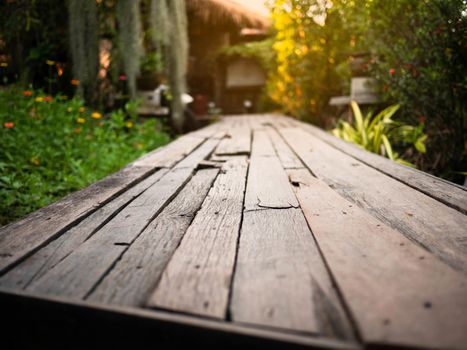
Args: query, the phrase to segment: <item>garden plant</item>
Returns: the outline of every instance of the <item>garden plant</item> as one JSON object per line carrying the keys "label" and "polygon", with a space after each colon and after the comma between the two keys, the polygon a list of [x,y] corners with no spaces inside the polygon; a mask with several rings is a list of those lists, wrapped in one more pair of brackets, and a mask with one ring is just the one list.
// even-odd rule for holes
{"label": "garden plant", "polygon": [[38,90],[24,90],[16,86],[0,89],[0,224],[4,224],[57,200],[70,192],[80,189],[119,169],[141,155],[170,141],[170,137],[163,129],[163,125],[154,119],[140,120],[136,114],[136,102],[129,103],[122,109],[103,114],[85,106],[79,97],[69,99],[64,95],[49,96]]}

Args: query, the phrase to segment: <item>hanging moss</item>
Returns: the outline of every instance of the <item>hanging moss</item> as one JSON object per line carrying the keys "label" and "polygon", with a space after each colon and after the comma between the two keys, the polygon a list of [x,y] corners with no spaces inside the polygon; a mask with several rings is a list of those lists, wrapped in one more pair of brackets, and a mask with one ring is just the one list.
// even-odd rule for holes
{"label": "hanging moss", "polygon": [[165,0],[151,0],[150,9],[150,16],[149,21],[151,33],[152,38],[156,47],[160,50],[163,46],[168,45],[169,41],[169,24],[170,26],[169,17],[167,3]]}
{"label": "hanging moss", "polygon": [[118,24],[118,35],[119,39],[120,55],[122,59],[124,71],[127,77],[128,88],[132,99],[136,97],[136,78],[140,72],[140,61],[143,55],[142,36],[142,28],[140,12],[140,0],[118,0],[116,6],[116,13]]}
{"label": "hanging moss", "polygon": [[168,35],[169,41],[166,52],[166,63],[168,70],[169,79],[172,96],[171,106],[172,118],[172,123],[177,132],[181,132],[184,125],[184,107],[181,100],[181,95],[186,92],[186,76],[188,60],[188,44],[187,21],[185,0],[166,0],[170,22]]}
{"label": "hanging moss", "polygon": [[69,20],[69,27],[70,49],[72,58],[74,78],[80,81],[78,88],[78,93],[89,103],[93,102],[99,63],[98,40],[98,18],[96,2],[92,1],[68,0],[67,4]]}

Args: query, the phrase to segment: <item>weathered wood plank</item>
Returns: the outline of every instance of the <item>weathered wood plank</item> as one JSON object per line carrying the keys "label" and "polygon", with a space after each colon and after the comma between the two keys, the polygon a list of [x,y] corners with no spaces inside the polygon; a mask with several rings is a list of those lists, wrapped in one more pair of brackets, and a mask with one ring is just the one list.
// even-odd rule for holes
{"label": "weathered wood plank", "polygon": [[247,155],[250,153],[251,143],[251,132],[249,128],[245,126],[239,127],[233,127],[227,131],[226,137],[220,143],[216,150],[216,155]]}
{"label": "weathered wood plank", "polygon": [[265,152],[272,153],[275,155],[271,142],[264,131],[255,131],[253,141],[253,149],[248,176],[248,183],[245,201],[245,210],[255,210],[263,208],[285,208],[298,207],[298,203],[289,185],[286,173],[284,171],[281,164],[276,156],[264,156]]}
{"label": "weathered wood plank", "polygon": [[467,189],[431,175],[399,164],[381,156],[371,153],[343,140],[339,139],[312,125],[296,122],[307,131],[336,148],[349,155],[378,170],[432,197],[460,211],[467,215]]}
{"label": "weathered wood plank", "polygon": [[[28,334],[37,334],[40,326],[42,340],[47,339],[51,349],[57,348],[57,331],[65,337],[64,342],[68,341],[67,335],[72,334],[76,337],[78,327],[83,333],[82,343],[84,348],[89,347],[89,335],[96,335],[98,344],[109,345],[109,338],[115,340],[116,347],[122,347],[122,338],[120,333],[124,333],[123,344],[128,341],[129,348],[135,348],[135,338],[139,338],[136,343],[145,348],[149,342],[160,348],[188,348],[217,349],[221,343],[223,350],[235,350],[241,348],[279,349],[298,350],[308,349],[319,350],[362,350],[361,346],[355,343],[340,341],[335,339],[283,332],[241,325],[204,318],[155,310],[93,303],[50,296],[39,296],[17,291],[5,291],[0,289],[0,307],[3,317],[9,321],[3,327],[2,344],[9,346],[8,340],[11,339],[12,349],[24,344],[17,338],[18,328]],[[26,348],[37,347],[37,338],[29,337],[25,340]],[[93,346],[97,343],[94,337]],[[73,346],[78,345],[73,341]]]}
{"label": "weathered wood plank", "polygon": [[95,284],[103,277],[112,265],[121,255],[161,209],[188,180],[192,173],[190,168],[182,168],[169,173],[156,184],[127,206],[100,230],[42,277],[29,285],[26,290],[35,293],[57,295],[81,299],[85,297],[92,289]]}
{"label": "weathered wood plank", "polygon": [[0,273],[6,272],[19,261],[23,259],[29,254],[55,238],[79,221],[127,189],[158,168],[171,167],[201,144],[205,139],[198,137],[184,136],[164,147],[159,148],[141,157],[118,172],[103,179],[80,191],[74,193],[57,202],[45,207],[10,225],[0,228]]}
{"label": "weathered wood plank", "polygon": [[0,229],[0,274],[6,272],[18,262],[48,242],[59,236],[63,232],[121,193],[154,171],[154,168],[146,166],[129,166],[101,180],[80,191],[73,193],[61,200],[37,211],[18,221],[8,225]]}
{"label": "weathered wood plank", "polygon": [[364,341],[370,344],[399,345],[427,348],[454,349],[465,349],[467,342],[467,280],[464,275],[455,271],[399,233],[384,224],[342,197],[325,184],[311,176],[308,171],[291,170],[290,174],[300,203],[311,229],[343,295],[358,325]]}
{"label": "weathered wood plank", "polygon": [[26,287],[35,280],[41,277],[78,247],[109,220],[120,210],[149,187],[155,183],[164,175],[169,171],[166,169],[161,169],[119,196],[90,215],[85,219],[75,226],[22,262],[17,266],[0,278],[0,287],[11,288],[18,288],[22,289]]}
{"label": "weathered wood plank", "polygon": [[225,318],[231,279],[234,264],[237,240],[239,232],[247,167],[247,160],[243,157],[236,157],[224,164],[222,171],[217,178],[202,206],[186,233],[179,247],[164,271],[159,284],[148,302],[148,306],[163,308],[222,319]]}
{"label": "weathered wood plank", "polygon": [[301,161],[300,161],[278,133],[272,128],[267,128],[267,131],[278,157],[282,165],[286,169],[293,169],[304,168],[304,166]]}
{"label": "weathered wood plank", "polygon": [[175,169],[188,168],[195,169],[198,165],[200,163],[209,157],[219,143],[219,139],[210,139],[205,142],[198,148],[185,158],[177,164],[174,168]]}
{"label": "weathered wood plank", "polygon": [[135,239],[139,235],[161,210],[191,178],[193,170],[197,166],[195,159],[199,162],[203,161],[216,147],[218,140],[208,140],[198,149],[178,164],[177,168],[169,172],[155,184],[149,188],[121,211],[99,231],[42,277],[30,285],[26,290],[36,293],[58,295],[76,298],[84,298],[107,272],[115,262]]}
{"label": "weathered wood plank", "polygon": [[254,130],[253,134],[252,153],[252,157],[276,157],[276,153],[266,130],[265,128]]}
{"label": "weathered wood plank", "polygon": [[141,166],[145,166],[161,168],[171,168],[178,162],[189,154],[200,145],[204,142],[204,138],[200,137],[186,136],[182,136],[164,147],[148,153],[132,163],[130,165],[138,167]]}
{"label": "weathered wood plank", "polygon": [[278,131],[283,135],[288,143],[316,176],[326,182],[343,196],[362,207],[378,219],[403,233],[456,269],[467,273],[467,216],[412,188],[388,176],[343,153],[299,128],[283,128]]}
{"label": "weathered wood plank", "polygon": [[195,214],[201,205],[219,171],[218,169],[208,169],[198,171],[178,195],[144,231],[128,249],[110,272],[86,300],[111,304],[136,306],[142,304],[146,301],[160,277],[164,268],[180,242]]}
{"label": "weathered wood plank", "polygon": [[183,136],[196,137],[198,137],[207,139],[212,138],[217,138],[216,134],[221,130],[223,125],[222,121],[218,121],[210,124],[202,128],[188,133]]}
{"label": "weathered wood plank", "polygon": [[353,339],[352,330],[315,243],[300,209],[260,210],[244,213],[233,286],[231,311],[234,322],[262,325],[312,333],[343,339]]}

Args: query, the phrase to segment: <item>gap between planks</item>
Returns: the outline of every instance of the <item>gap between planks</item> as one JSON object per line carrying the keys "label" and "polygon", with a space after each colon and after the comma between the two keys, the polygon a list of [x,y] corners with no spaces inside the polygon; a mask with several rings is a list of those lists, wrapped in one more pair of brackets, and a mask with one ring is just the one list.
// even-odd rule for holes
{"label": "gap between planks", "polygon": [[[190,179],[197,164],[194,160],[203,161],[213,150],[220,140],[208,140],[191,154],[176,165],[174,169],[163,177],[118,214],[100,230],[36,282],[27,288],[35,292],[69,296],[75,298],[84,298],[108,272],[115,262],[134,240],[172,199]],[[82,274],[83,269],[87,271],[86,275]]]}

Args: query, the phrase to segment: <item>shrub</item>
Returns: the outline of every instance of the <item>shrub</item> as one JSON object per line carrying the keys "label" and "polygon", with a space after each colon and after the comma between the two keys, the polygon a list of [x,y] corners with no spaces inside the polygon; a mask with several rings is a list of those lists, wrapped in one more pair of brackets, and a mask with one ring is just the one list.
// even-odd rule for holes
{"label": "shrub", "polygon": [[371,152],[382,155],[407,166],[415,166],[403,159],[404,155],[400,156],[395,149],[403,150],[406,156],[414,152],[414,149],[421,153],[426,153],[424,142],[427,136],[423,133],[424,125],[422,122],[417,127],[394,121],[392,117],[399,109],[400,105],[393,105],[388,107],[380,112],[374,117],[370,111],[364,118],[358,104],[354,101],[350,101],[354,116],[354,121],[353,125],[345,121],[340,121],[337,127],[331,132],[336,136],[348,141],[356,144]]}
{"label": "shrub", "polygon": [[134,103],[127,104],[125,111],[119,110],[106,115],[87,109],[79,98],[69,100],[64,96],[45,96],[41,91],[21,90],[17,87],[0,90],[0,224],[4,224],[59,199],[70,192],[80,189],[117,170],[144,153],[170,141],[169,136],[161,130],[161,124],[155,120],[141,121],[137,119]]}
{"label": "shrub", "polygon": [[455,171],[466,171],[467,155],[465,145],[467,105],[467,44],[465,35],[467,28],[467,3],[462,0],[400,0],[396,1],[376,0],[368,3],[368,21],[361,30],[361,41],[366,40],[367,47],[371,49],[375,58],[374,63],[370,65],[370,73],[381,83],[383,96],[386,101],[395,101],[402,105],[400,118],[412,123],[419,119],[424,121],[428,135],[427,146],[428,152],[418,160],[418,165],[424,170],[455,180]]}
{"label": "shrub", "polygon": [[465,33],[467,28],[467,2],[463,0],[400,0],[396,1],[380,0],[273,0],[272,5],[275,40],[273,47],[276,54],[276,66],[267,83],[269,95],[287,112],[297,117],[323,125],[328,111],[329,97],[342,95],[341,87],[350,80],[348,70],[349,58],[358,54],[368,54],[368,64],[363,64],[361,73],[375,78],[379,83],[384,105],[399,103],[400,107],[398,119],[408,124],[421,123],[425,125],[427,153],[414,155],[410,160],[423,170],[459,182],[464,180],[459,174],[466,170],[467,152],[465,145],[467,105],[467,46]]}

